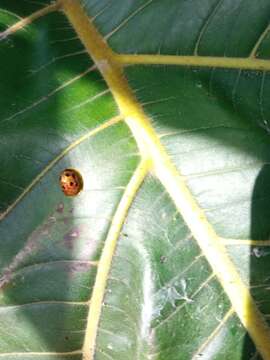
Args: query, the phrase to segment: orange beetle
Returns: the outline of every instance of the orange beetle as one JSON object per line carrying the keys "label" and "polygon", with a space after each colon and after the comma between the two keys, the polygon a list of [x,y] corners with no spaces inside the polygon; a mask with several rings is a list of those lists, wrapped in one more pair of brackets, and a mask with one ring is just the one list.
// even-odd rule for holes
{"label": "orange beetle", "polygon": [[75,196],[79,194],[83,187],[83,180],[81,175],[77,170],[68,168],[62,171],[60,175],[59,180],[60,185],[63,192],[66,196]]}

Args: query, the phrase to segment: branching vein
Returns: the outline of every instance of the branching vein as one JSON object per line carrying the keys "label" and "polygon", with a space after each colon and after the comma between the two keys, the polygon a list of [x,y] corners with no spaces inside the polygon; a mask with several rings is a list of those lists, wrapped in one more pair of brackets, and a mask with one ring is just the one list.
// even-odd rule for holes
{"label": "branching vein", "polygon": [[[167,63],[170,58],[173,65],[179,60],[178,64],[189,65],[193,60],[193,65],[200,66],[210,66],[270,69],[270,61],[253,59],[234,59],[222,58],[186,57],[155,56],[117,55],[109,48],[82,9],[79,2],[72,0],[62,0],[63,10],[89,53],[99,68],[111,91],[117,103],[121,113],[129,126],[137,142],[143,158],[151,162],[156,175],[168,192],[202,250],[205,256],[232,303],[232,307],[251,336],[262,356],[266,359],[270,359],[270,330],[247,288],[229,257],[225,248],[188,188],[184,179],[175,167],[165,150],[150,122],[132,92],[123,74],[123,65],[129,63],[131,59],[137,59],[144,63],[148,58],[148,63]],[[91,335],[84,347],[84,352],[91,351],[83,360],[90,360],[94,351],[95,335]],[[98,305],[90,309],[88,322],[98,324],[101,309]],[[100,307],[103,296],[99,295]],[[92,315],[96,320],[91,319]],[[186,63],[189,58],[190,63]]]}

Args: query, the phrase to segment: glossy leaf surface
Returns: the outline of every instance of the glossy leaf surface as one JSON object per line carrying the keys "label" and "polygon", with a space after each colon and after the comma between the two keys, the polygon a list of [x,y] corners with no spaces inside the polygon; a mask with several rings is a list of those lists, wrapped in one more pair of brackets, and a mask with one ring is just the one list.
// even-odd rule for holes
{"label": "glossy leaf surface", "polygon": [[[70,1],[48,2],[0,0],[0,94],[0,157],[2,165],[0,179],[0,359],[119,360],[159,360],[220,359],[241,360],[270,359],[269,299],[269,186],[270,52],[269,1],[232,1],[139,1]],[[59,186],[59,176],[65,168],[76,168],[83,177],[84,189],[77,197],[66,197]],[[222,66],[216,65],[215,58],[222,59]],[[190,57],[196,61],[196,66],[190,66]],[[28,25],[20,24],[21,19],[28,19]]]}

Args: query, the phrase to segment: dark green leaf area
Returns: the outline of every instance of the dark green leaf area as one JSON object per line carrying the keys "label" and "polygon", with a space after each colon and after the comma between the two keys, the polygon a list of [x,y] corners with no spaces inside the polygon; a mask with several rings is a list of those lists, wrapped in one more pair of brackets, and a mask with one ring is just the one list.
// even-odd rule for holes
{"label": "dark green leaf area", "polygon": [[[229,0],[220,1],[214,0],[187,1],[183,0],[170,0],[170,7],[166,1],[152,1],[134,0],[123,4],[121,0],[117,0],[109,3],[105,0],[99,1],[91,0],[85,1],[81,0],[90,17],[94,19],[95,24],[102,34],[107,37],[109,43],[115,51],[123,53],[187,55],[242,57],[249,56],[269,23],[270,4],[268,0],[262,0],[254,6],[254,0],[237,0],[233,1]],[[269,59],[270,37],[268,33],[257,52],[257,56]]]}
{"label": "dark green leaf area", "polygon": [[[32,13],[41,9],[46,5],[51,3],[51,0],[42,0],[42,2],[38,1],[34,1],[22,0],[19,2],[15,0],[1,0],[1,18],[3,18],[5,14],[6,15],[10,17],[10,21],[8,24],[9,26],[17,22],[22,17],[26,17],[32,14]],[[5,23],[2,19],[0,23],[5,30]]]}

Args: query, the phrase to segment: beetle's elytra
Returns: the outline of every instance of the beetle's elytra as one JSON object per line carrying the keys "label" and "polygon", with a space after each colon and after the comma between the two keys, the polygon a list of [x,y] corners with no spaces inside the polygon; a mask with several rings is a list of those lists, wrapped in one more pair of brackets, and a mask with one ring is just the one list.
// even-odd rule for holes
{"label": "beetle's elytra", "polygon": [[75,196],[79,194],[83,187],[83,179],[81,175],[77,170],[73,169],[69,168],[71,169],[66,169],[62,171],[60,175],[59,180],[60,185],[63,192],[66,196]]}

